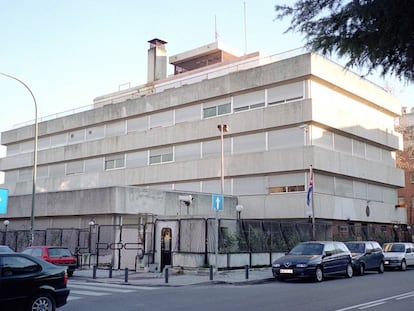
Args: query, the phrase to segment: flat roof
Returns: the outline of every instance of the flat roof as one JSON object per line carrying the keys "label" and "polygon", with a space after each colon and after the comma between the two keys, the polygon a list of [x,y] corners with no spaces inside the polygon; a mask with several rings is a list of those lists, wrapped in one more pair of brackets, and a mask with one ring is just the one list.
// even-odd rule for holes
{"label": "flat roof", "polygon": [[234,56],[235,58],[239,57],[243,55],[240,51],[227,47],[221,43],[217,41],[191,50],[185,52],[170,56],[169,61],[170,64],[175,65],[195,58],[199,58],[207,55],[212,54],[219,52],[224,52],[229,55]]}

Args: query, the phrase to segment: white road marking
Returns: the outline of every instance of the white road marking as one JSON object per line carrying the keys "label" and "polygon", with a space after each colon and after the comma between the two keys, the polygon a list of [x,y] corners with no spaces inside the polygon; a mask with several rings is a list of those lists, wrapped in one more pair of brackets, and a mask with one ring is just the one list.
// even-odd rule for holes
{"label": "white road marking", "polygon": [[414,290],[413,292],[409,292],[393,296],[388,297],[381,299],[376,300],[365,303],[360,304],[336,310],[337,311],[343,311],[357,309],[363,310],[364,309],[372,307],[376,305],[384,304],[391,300],[396,300],[408,298],[412,296],[414,296]]}

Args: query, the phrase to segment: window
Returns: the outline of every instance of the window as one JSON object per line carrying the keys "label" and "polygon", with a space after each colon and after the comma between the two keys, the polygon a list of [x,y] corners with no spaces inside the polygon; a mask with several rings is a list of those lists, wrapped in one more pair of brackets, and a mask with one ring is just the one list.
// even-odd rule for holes
{"label": "window", "polygon": [[39,271],[41,270],[41,266],[36,263],[30,259],[17,256],[12,256],[8,257],[2,257],[2,263],[1,276],[5,277],[28,274]]}
{"label": "window", "polygon": [[173,110],[169,110],[169,111],[162,112],[154,114],[149,117],[150,128],[164,127],[173,125]]}
{"label": "window", "polygon": [[277,193],[292,192],[305,191],[305,186],[303,185],[297,185],[293,186],[283,186],[273,187],[269,187],[269,193]]}
{"label": "window", "polygon": [[106,157],[105,160],[105,170],[108,170],[120,168],[124,168],[125,166],[125,156],[123,153],[122,155],[118,155]]}
{"label": "window", "polygon": [[414,172],[410,172],[410,183],[413,184],[414,184]]}
{"label": "window", "polygon": [[230,100],[228,97],[227,99],[223,99],[214,101],[213,102],[205,103],[203,106],[203,118],[208,118],[226,114],[231,113],[231,105]]}
{"label": "window", "polygon": [[139,131],[143,131],[148,129],[148,117],[146,116],[144,117],[140,117],[132,119],[127,120],[127,132]]}
{"label": "window", "polygon": [[[212,141],[208,141],[202,142],[202,158],[204,158],[220,156],[221,152],[221,141],[219,140],[214,140]],[[231,139],[229,138],[224,138],[224,143],[223,141],[224,147],[224,153],[226,154],[230,154],[231,150]]]}
{"label": "window", "polygon": [[264,107],[265,105],[265,94],[264,90],[260,90],[260,91],[253,92],[239,95],[235,96],[234,99],[233,106],[234,112],[237,112],[249,110],[257,108]]}
{"label": "window", "polygon": [[150,149],[149,162],[150,164],[154,164],[168,162],[172,162],[173,160],[173,149],[172,147],[168,147],[166,148],[151,150]]}
{"label": "window", "polygon": [[71,132],[67,134],[68,140],[67,138],[68,143],[76,143],[81,142],[85,140],[85,130],[83,129],[81,130],[79,130]]}
{"label": "window", "polygon": [[248,153],[259,152],[265,151],[266,141],[266,137],[264,133],[259,133],[255,134],[247,135],[235,137],[233,140],[233,153],[236,154]]}
{"label": "window", "polygon": [[106,125],[105,130],[105,134],[107,137],[116,136],[122,135],[125,134],[125,129],[126,125],[125,121],[119,121],[121,122],[117,122],[111,123]]}
{"label": "window", "polygon": [[84,161],[75,161],[71,162],[68,162],[66,165],[66,175],[68,175],[82,173],[84,172]]}
{"label": "window", "polygon": [[129,153],[126,155],[126,166],[127,168],[142,167],[147,165],[148,163],[147,159],[148,157],[148,152],[146,151],[141,151],[137,152]]}
{"label": "window", "polygon": [[104,126],[97,126],[95,127],[94,127],[86,129],[86,140],[96,140],[104,137],[105,131],[105,130]]}
{"label": "window", "polygon": [[282,85],[268,89],[268,105],[272,105],[281,104],[286,102],[298,100],[303,99],[304,95],[304,82],[299,82],[289,84]]}
{"label": "window", "polygon": [[189,121],[200,120],[201,118],[200,114],[201,112],[201,105],[192,105],[192,106],[179,109],[178,108],[175,112],[175,123],[179,123]]}
{"label": "window", "polygon": [[409,159],[414,159],[414,148],[412,147],[410,147],[408,151]]}
{"label": "window", "polygon": [[199,143],[192,143],[194,144],[190,144],[180,145],[175,147],[175,161],[186,161],[200,159],[201,157],[201,144]]}

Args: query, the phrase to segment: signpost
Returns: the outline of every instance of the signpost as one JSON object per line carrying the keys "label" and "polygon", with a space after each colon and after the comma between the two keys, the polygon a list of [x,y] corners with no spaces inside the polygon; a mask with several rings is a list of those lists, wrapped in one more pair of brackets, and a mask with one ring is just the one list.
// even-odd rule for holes
{"label": "signpost", "polygon": [[222,211],[223,209],[223,196],[221,195],[212,195],[212,208],[213,210]]}
{"label": "signpost", "polygon": [[8,193],[8,190],[6,189],[0,189],[0,214],[6,214],[7,212]]}

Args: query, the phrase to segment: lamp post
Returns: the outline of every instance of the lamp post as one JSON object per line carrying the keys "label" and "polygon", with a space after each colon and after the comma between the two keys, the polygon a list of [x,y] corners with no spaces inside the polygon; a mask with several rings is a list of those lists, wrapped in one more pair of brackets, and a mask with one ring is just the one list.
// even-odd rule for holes
{"label": "lamp post", "polygon": [[[224,132],[228,132],[229,128],[227,124],[219,124],[217,127],[220,132],[221,148],[221,194],[223,197],[224,193]],[[216,270],[218,270],[218,256],[219,234],[219,211],[217,207],[216,209],[215,219],[216,225],[216,229],[215,250],[215,260]],[[224,204],[224,198],[223,200],[223,206]]]}
{"label": "lamp post", "polygon": [[244,207],[242,206],[244,205],[236,205],[237,216],[237,220],[240,220],[241,218],[241,213]]}
{"label": "lamp post", "polygon": [[88,224],[89,226],[88,244],[89,251],[88,262],[88,263],[89,268],[91,264],[92,248],[92,230],[95,225],[95,221],[92,219],[91,219]]}
{"label": "lamp post", "polygon": [[35,201],[36,188],[37,172],[37,158],[38,136],[38,112],[37,105],[35,97],[33,93],[26,83],[19,79],[15,77],[5,73],[0,72],[0,75],[10,78],[22,84],[29,92],[32,97],[34,103],[35,111],[35,117],[34,140],[34,145],[33,164],[33,168],[32,191],[31,211],[30,226],[30,245],[33,245],[34,239],[34,223]]}
{"label": "lamp post", "polygon": [[3,245],[6,245],[7,239],[7,234],[8,226],[10,222],[9,220],[4,220],[3,225],[4,223],[5,229],[3,240]]}
{"label": "lamp post", "polygon": [[92,229],[95,225],[95,221],[94,220],[90,220],[88,224],[89,224],[89,234],[88,241],[89,253],[92,253]]}

